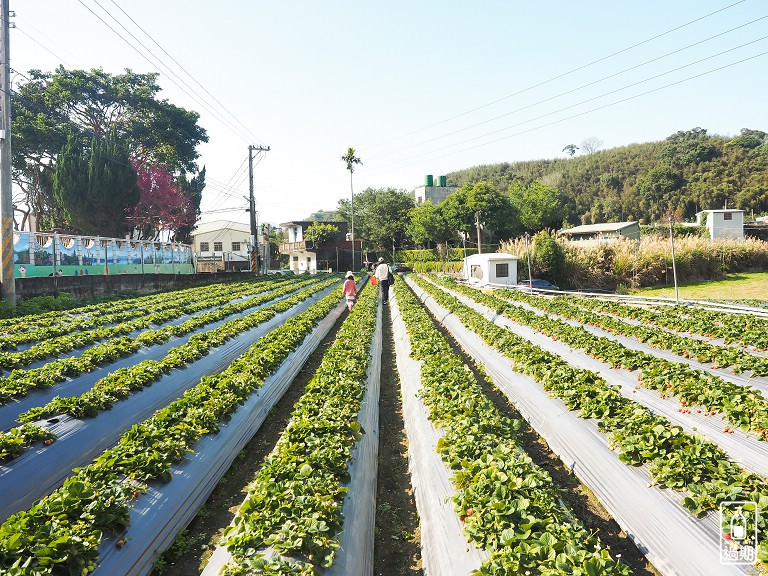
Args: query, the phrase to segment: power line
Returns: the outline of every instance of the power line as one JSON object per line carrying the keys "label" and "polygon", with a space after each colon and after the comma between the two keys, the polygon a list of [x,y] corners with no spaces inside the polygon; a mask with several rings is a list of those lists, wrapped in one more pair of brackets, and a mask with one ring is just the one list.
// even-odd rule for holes
{"label": "power line", "polygon": [[71,68],[73,67],[67,61],[44,45],[37,40],[31,36],[21,28],[17,26],[15,29],[27,37],[31,41],[39,46],[64,64]]}
{"label": "power line", "polygon": [[232,113],[214,96],[189,72],[170,54],[143,28],[113,0],[110,0],[116,7],[164,53],[190,78],[207,94],[226,112],[232,117],[232,119],[245,129],[247,133],[254,137],[257,141],[261,142],[261,140]]}
{"label": "power line", "polygon": [[[167,78],[179,89],[207,111],[216,119],[227,127],[236,135],[246,141],[248,141],[248,137],[235,126],[211,107],[197,97],[191,94],[171,77]],[[107,22],[81,0],[77,1],[90,12],[153,67],[160,72],[158,65],[152,61],[134,45],[124,37]],[[173,76],[192,90],[187,84],[156,56],[117,19],[96,0],[92,0],[97,5],[135,40]]]}
{"label": "power line", "polygon": [[[730,29],[689,45],[635,65],[593,81],[538,101],[533,103],[459,129],[401,148],[372,157],[374,159],[417,147],[486,124],[539,105],[597,84],[625,73],[645,66],[704,43],[767,18],[767,15]],[[766,38],[765,36],[758,39],[719,53],[708,58],[712,58],[730,51],[737,49]],[[703,61],[703,58],[687,66]],[[678,70],[686,66],[675,69]]]}
{"label": "power line", "polygon": [[[427,159],[427,162],[461,153],[504,140],[538,130],[598,111],[666,89],[731,67],[754,59],[768,55],[768,51],[766,51],[701,73],[625,98],[563,118],[522,131],[446,154]],[[411,165],[423,163],[420,161]]]}
{"label": "power line", "polygon": [[[627,89],[650,81],[712,59],[733,51],[766,39],[768,36],[762,37],[729,49],[689,63],[684,65],[652,76],[644,79],[601,94],[538,116],[474,137],[421,154],[422,156],[432,152],[436,152],[457,146],[514,128],[524,124],[538,120],[576,107]],[[395,161],[388,165],[398,164],[401,161]]]}
{"label": "power line", "polygon": [[[507,95],[462,113],[456,115],[383,142],[368,146],[368,149],[382,145],[432,128],[472,113],[507,99],[524,93],[552,82],[633,49],[662,37],[738,5],[743,3],[747,0],[739,0],[734,3],[695,19],[627,47],[585,64],[513,93]],[[366,150],[363,146],[362,150]]]}

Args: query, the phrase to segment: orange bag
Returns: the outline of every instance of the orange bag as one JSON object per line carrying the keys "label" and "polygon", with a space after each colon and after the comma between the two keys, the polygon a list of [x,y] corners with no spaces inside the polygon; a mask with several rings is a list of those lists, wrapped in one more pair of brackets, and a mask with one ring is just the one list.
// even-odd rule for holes
{"label": "orange bag", "polygon": [[372,276],[370,281],[373,286],[377,285],[378,284],[378,280],[376,276]]}

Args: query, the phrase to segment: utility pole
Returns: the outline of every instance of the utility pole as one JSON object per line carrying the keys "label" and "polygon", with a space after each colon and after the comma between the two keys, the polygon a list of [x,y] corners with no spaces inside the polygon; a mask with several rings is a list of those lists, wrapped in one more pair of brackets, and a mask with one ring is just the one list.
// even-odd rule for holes
{"label": "utility pole", "polygon": [[674,244],[673,223],[673,218],[670,214],[669,219],[669,227],[671,247],[672,261],[673,274],[675,293],[675,298],[676,304],[679,304],[679,295],[677,277],[676,269],[675,252]]}
{"label": "utility pole", "polygon": [[270,150],[269,146],[258,146],[249,145],[248,150],[249,174],[249,197],[250,227],[251,241],[250,264],[250,271],[253,273],[259,273],[258,262],[259,247],[258,244],[258,225],[256,217],[253,175],[253,151],[266,152]]}
{"label": "utility pole", "polygon": [[1,0],[0,29],[0,88],[3,92],[0,96],[0,256],[1,260],[0,269],[0,283],[2,283],[2,297],[13,304],[16,300],[13,255],[13,214],[11,172],[11,122],[10,99],[10,72],[9,39],[10,20],[9,0]]}
{"label": "utility pole", "polygon": [[477,232],[478,254],[482,253],[481,237],[481,233],[482,225],[480,221],[480,210],[475,212],[476,221],[475,223]]}

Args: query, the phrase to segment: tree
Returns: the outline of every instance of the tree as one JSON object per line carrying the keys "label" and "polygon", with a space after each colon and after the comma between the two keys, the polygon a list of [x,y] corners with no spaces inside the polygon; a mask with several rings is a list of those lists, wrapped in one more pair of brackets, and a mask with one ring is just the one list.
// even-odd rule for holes
{"label": "tree", "polygon": [[163,164],[175,174],[195,174],[198,170],[196,145],[208,140],[205,130],[197,125],[199,115],[156,98],[160,90],[156,74],[138,74],[127,70],[124,74],[112,75],[101,70],[68,70],[61,67],[51,74],[35,70],[28,72],[28,83],[18,83],[12,109],[13,179],[23,189],[23,200],[43,226],[57,225],[61,217],[56,213],[52,187],[52,178],[58,154],[71,133],[78,134],[83,143],[95,137],[103,139],[110,134],[125,147],[130,156],[146,164]]}
{"label": "tree", "polygon": [[430,242],[439,243],[443,243],[447,242],[454,236],[454,232],[443,215],[440,205],[435,206],[429,199],[417,207],[410,210],[408,223],[406,227],[406,232],[415,244],[426,244]]}
{"label": "tree", "polygon": [[189,204],[191,212],[194,214],[194,218],[188,224],[186,221],[179,226],[173,229],[173,240],[178,242],[191,243],[191,232],[197,219],[200,215],[200,206],[202,198],[202,194],[205,187],[206,168],[204,167],[195,175],[189,180],[186,173],[182,172],[179,176],[176,181],[180,194],[186,198]]}
{"label": "tree", "polygon": [[336,237],[340,229],[335,225],[313,221],[313,223],[305,230],[303,235],[306,240],[312,242],[313,248],[330,241]]}
{"label": "tree", "polygon": [[754,149],[768,142],[768,133],[758,130],[753,130],[744,128],[740,130],[740,135],[733,138],[733,139],[726,143],[726,146],[736,146],[748,149]]}
{"label": "tree", "polygon": [[571,157],[573,157],[578,149],[580,148],[573,144],[568,144],[568,145],[564,147],[562,151],[566,153]]}
{"label": "tree", "polygon": [[565,255],[562,246],[551,236],[543,231],[536,234],[533,239],[533,258],[536,270],[536,274],[560,286],[564,284],[566,267],[565,262]]}
{"label": "tree", "polygon": [[347,153],[340,158],[346,165],[347,170],[350,172],[350,189],[351,193],[350,198],[350,209],[349,214],[351,238],[352,238],[352,267],[354,270],[355,264],[355,252],[354,213],[355,215],[354,204],[353,175],[355,165],[362,164],[361,159],[355,155],[355,149],[349,146]]}
{"label": "tree", "polygon": [[584,139],[581,143],[581,147],[587,154],[591,154],[598,150],[603,144],[602,140],[594,136],[592,136]]}
{"label": "tree", "polygon": [[[367,188],[355,197],[355,212],[358,224],[358,233],[364,244],[368,248],[380,251],[392,249],[392,243],[399,244],[405,239],[409,213],[414,206],[413,197],[406,191],[393,188]],[[350,218],[352,205],[349,200],[339,200],[337,211],[345,220]]]}
{"label": "tree", "polygon": [[684,181],[680,174],[667,166],[660,166],[647,173],[640,181],[637,186],[637,189],[646,202],[645,208],[650,220],[660,220],[664,215],[665,207],[678,204],[671,194],[675,192],[683,185]]}
{"label": "tree", "polygon": [[129,219],[139,238],[147,240],[158,240],[163,231],[173,231],[193,227],[197,217],[194,206],[188,197],[184,195],[174,179],[169,169],[161,165],[145,165],[135,160],[132,163],[137,175],[137,186],[140,192],[139,202],[129,211]]}
{"label": "tree", "polygon": [[138,202],[139,194],[136,184],[136,174],[130,163],[127,151],[116,141],[115,136],[111,134],[104,138],[93,137],[89,150],[83,150],[76,135],[71,135],[60,154],[53,180],[54,196],[64,211],[68,224],[87,234],[119,237],[132,227],[126,221],[127,211]]}
{"label": "tree", "polygon": [[480,182],[473,185],[466,185],[448,196],[446,200],[440,205],[441,211],[453,231],[458,231],[468,233],[476,230],[476,223],[478,216],[485,232],[488,237],[498,239],[505,238],[514,235],[520,231],[519,217],[508,195],[499,192],[487,182]]}
{"label": "tree", "polygon": [[512,205],[516,208],[521,225],[526,231],[534,233],[546,229],[559,229],[568,214],[568,209],[557,188],[537,181],[526,187],[519,183],[513,184],[508,191]]}
{"label": "tree", "polygon": [[707,135],[707,130],[698,127],[688,131],[679,131],[666,139],[666,144],[660,154],[660,159],[669,166],[675,168],[681,168],[710,160],[719,153]]}

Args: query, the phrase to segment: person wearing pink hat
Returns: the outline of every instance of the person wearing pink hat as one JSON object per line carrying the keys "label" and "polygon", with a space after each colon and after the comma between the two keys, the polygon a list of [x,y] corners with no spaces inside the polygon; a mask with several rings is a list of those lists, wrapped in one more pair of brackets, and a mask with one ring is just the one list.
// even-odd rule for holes
{"label": "person wearing pink hat", "polygon": [[354,278],[354,272],[348,271],[345,276],[346,279],[343,286],[342,294],[346,299],[348,309],[351,311],[355,302],[357,293],[357,287]]}

